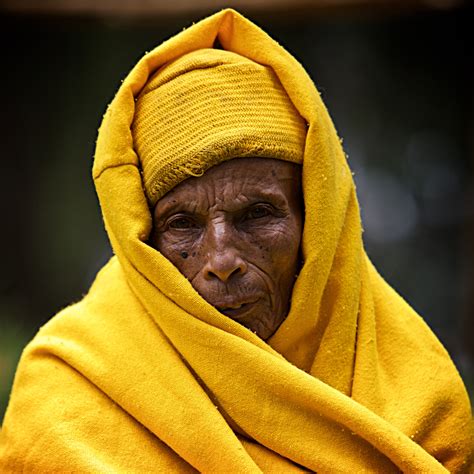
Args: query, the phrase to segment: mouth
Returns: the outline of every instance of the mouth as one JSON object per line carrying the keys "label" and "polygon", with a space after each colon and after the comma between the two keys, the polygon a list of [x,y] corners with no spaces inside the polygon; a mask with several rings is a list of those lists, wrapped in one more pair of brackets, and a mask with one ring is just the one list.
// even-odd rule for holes
{"label": "mouth", "polygon": [[233,319],[237,319],[243,316],[254,306],[257,301],[251,301],[253,302],[238,303],[215,305],[216,309],[223,314]]}

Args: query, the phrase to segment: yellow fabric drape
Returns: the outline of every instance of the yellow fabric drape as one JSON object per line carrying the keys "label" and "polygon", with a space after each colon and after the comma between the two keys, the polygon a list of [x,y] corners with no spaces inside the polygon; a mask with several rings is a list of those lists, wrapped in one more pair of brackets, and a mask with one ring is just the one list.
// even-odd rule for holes
{"label": "yellow fabric drape", "polygon": [[[103,268],[85,299],[63,311],[43,328],[23,353],[2,430],[0,450],[0,471],[162,472],[287,472],[306,470],[321,472],[467,472],[472,445],[472,428],[469,401],[461,380],[446,351],[417,314],[383,281],[364,254],[355,188],[339,139],[314,85],[298,62],[260,29],[234,11],[225,10],[190,27],[146,55],[128,75],[108,109],[100,129],[93,174],[107,228],[116,256]],[[217,37],[223,48],[273,68],[294,105],[309,126],[303,165],[305,220],[302,245],[304,265],[294,287],[290,314],[268,343],[208,305],[169,261],[146,243],[152,225],[130,132],[136,98],[151,75],[162,65],[192,50],[212,47]]]}

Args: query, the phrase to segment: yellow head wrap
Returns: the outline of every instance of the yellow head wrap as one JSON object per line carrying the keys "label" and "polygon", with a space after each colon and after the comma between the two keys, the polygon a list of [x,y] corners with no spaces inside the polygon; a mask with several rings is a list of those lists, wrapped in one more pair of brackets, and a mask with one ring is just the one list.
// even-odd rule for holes
{"label": "yellow head wrap", "polygon": [[306,124],[293,105],[274,72],[270,69],[235,53],[214,49],[202,49],[187,54],[161,68],[148,82],[137,100],[135,117],[132,129],[135,147],[142,165],[144,185],[151,206],[170,189],[187,177],[200,175],[213,165],[232,158],[248,156],[274,158],[300,163],[303,159]]}

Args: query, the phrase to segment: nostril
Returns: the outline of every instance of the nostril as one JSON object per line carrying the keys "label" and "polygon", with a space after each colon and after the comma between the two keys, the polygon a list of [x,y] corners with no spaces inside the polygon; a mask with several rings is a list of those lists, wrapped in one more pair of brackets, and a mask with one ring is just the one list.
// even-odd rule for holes
{"label": "nostril", "polygon": [[245,263],[242,259],[237,259],[237,261],[233,261],[231,265],[225,264],[225,262],[208,262],[205,267],[204,271],[204,275],[206,279],[210,280],[214,279],[218,279],[226,283],[230,278],[235,277],[242,273],[245,273],[247,267]]}
{"label": "nostril", "polygon": [[237,268],[229,272],[228,271],[208,270],[206,274],[208,278],[208,279],[212,279],[216,278],[223,281],[226,281],[233,276],[241,272],[240,268]]}
{"label": "nostril", "polygon": [[231,276],[241,273],[242,271],[241,267],[240,266],[236,268],[235,269],[231,274],[230,276]]}

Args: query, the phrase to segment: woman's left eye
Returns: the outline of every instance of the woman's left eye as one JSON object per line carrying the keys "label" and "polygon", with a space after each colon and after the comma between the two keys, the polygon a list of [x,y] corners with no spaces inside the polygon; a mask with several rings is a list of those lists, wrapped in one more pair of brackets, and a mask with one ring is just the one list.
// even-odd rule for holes
{"label": "woman's left eye", "polygon": [[269,216],[271,213],[270,209],[267,208],[269,207],[263,206],[256,206],[251,209],[246,213],[245,218],[246,219],[257,219]]}
{"label": "woman's left eye", "polygon": [[173,229],[190,229],[195,227],[195,223],[189,218],[185,217],[179,217],[172,219],[169,223],[169,227]]}

